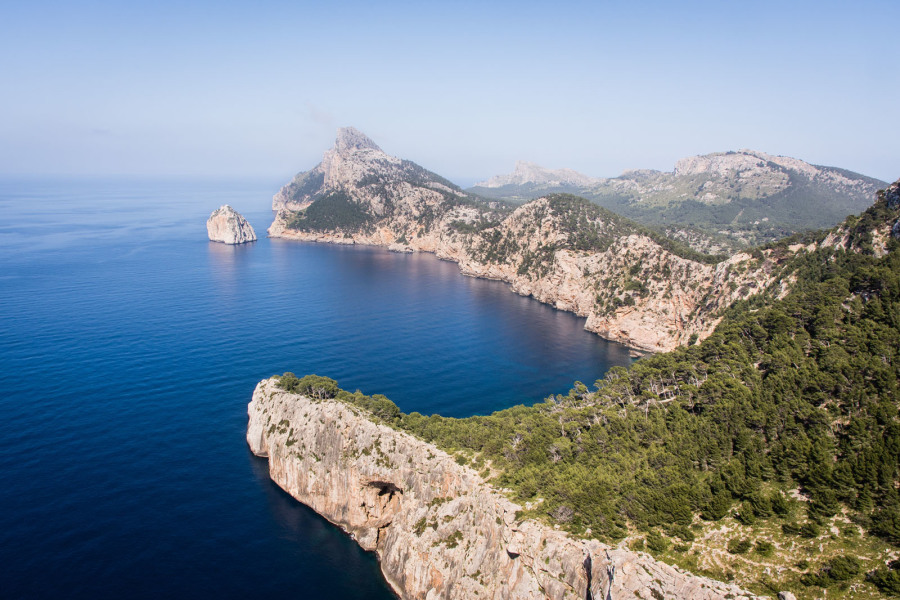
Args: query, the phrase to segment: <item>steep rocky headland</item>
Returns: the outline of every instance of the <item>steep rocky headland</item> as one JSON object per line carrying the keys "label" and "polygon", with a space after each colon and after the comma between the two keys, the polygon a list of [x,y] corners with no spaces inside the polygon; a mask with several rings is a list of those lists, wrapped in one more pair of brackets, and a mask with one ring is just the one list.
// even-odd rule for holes
{"label": "steep rocky headland", "polygon": [[740,252],[728,257],[707,256],[584,200],[566,195],[549,195],[516,207],[480,199],[413,163],[387,155],[374,142],[353,128],[340,129],[334,148],[326,152],[320,165],[297,176],[272,199],[277,215],[268,231],[270,236],[300,240],[384,246],[396,251],[426,251],[458,263],[463,274],[507,281],[516,292],[588,318],[586,328],[609,339],[646,351],[665,351],[708,336],[732,302],[766,291],[782,295],[790,282],[778,279],[783,253],[770,250]]}
{"label": "steep rocky headland", "polygon": [[662,598],[703,600],[753,598],[739,587],[696,576],[659,562],[647,554],[578,539],[542,523],[519,517],[520,507],[483,480],[479,474],[431,444],[378,422],[367,410],[333,399],[316,399],[282,390],[274,378],[258,383],[249,406],[248,444],[256,455],[268,457],[271,478],[289,494],[353,535],[362,547],[378,554],[383,574],[402,598],[453,599],[586,599]]}
{"label": "steep rocky headland", "polygon": [[210,240],[230,244],[240,244],[258,240],[255,232],[247,220],[229,205],[224,205],[212,212],[207,222],[208,236]]}

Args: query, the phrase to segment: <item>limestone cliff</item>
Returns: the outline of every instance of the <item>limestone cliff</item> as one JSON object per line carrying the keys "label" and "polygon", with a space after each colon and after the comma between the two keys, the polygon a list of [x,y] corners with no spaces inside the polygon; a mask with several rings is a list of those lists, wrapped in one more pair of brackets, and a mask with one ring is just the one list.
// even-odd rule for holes
{"label": "limestone cliff", "polygon": [[541,198],[516,208],[483,202],[415,164],[388,156],[357,130],[341,129],[334,148],[326,152],[321,164],[297,177],[273,198],[273,209],[279,211],[269,231],[269,236],[311,241],[381,245],[397,251],[428,251],[443,259],[457,261],[463,274],[507,281],[515,291],[587,318],[586,328],[607,338],[647,351],[665,351],[710,334],[724,311],[733,301],[769,289],[779,293],[777,261],[769,251],[753,256],[744,252],[716,262],[588,202],[560,195]]}
{"label": "limestone cliff", "polygon": [[212,241],[222,242],[228,244],[238,244],[255,241],[257,238],[255,232],[249,222],[229,205],[225,205],[212,212],[207,222],[208,237]]}
{"label": "limestone cliff", "polygon": [[384,575],[402,598],[443,599],[551,599],[688,598],[698,600],[753,597],[737,587],[693,575],[657,561],[646,554],[575,538],[538,522],[516,518],[520,508],[468,467],[458,465],[452,457],[430,444],[379,423],[361,408],[333,400],[316,400],[283,391],[272,378],[258,383],[249,406],[248,443],[255,454],[268,457],[271,478],[284,490],[354,536],[361,546],[378,554]]}

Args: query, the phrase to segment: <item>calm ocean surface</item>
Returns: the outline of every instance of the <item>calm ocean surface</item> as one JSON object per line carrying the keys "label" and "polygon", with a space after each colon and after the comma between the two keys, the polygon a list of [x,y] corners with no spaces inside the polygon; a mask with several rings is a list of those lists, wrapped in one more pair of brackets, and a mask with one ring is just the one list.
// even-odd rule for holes
{"label": "calm ocean surface", "polygon": [[345,388],[386,394],[404,410],[459,416],[485,413],[567,391],[576,378],[589,385],[611,366],[629,364],[627,350],[582,330],[583,320],[511,293],[505,284],[460,276],[456,266],[427,255],[399,255],[381,249],[310,244],[265,239],[236,248],[207,241],[204,221],[212,210],[228,202],[245,215],[261,236],[271,221],[270,200],[280,181],[66,181],[0,180],[0,497],[0,596],[7,598],[235,598],[253,596],[270,598],[391,599],[373,555],[361,551],[351,539],[279,490],[268,479],[266,462],[251,455],[245,442],[246,407],[257,380],[286,371],[333,376]]}

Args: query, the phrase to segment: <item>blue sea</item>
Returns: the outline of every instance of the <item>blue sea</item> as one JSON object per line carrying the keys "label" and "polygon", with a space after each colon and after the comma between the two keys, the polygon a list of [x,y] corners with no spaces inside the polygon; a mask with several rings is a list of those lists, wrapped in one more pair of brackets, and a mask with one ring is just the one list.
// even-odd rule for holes
{"label": "blue sea", "polygon": [[[271,197],[282,182],[261,180],[211,181],[6,179],[0,182],[0,589],[3,598],[269,598],[392,599],[373,554],[362,552],[349,537],[282,492],[268,478],[266,461],[252,456],[245,443],[246,406],[259,379],[287,371],[331,376],[345,389],[386,394],[404,410],[460,416],[483,414],[567,391],[576,379],[591,384],[611,366],[629,364],[627,349],[583,331],[584,320],[512,293],[504,283],[461,277],[456,265],[422,254],[394,254],[378,248],[349,247],[266,239]],[[261,240],[237,247],[208,242],[204,223],[212,210],[227,202],[247,216]]]}

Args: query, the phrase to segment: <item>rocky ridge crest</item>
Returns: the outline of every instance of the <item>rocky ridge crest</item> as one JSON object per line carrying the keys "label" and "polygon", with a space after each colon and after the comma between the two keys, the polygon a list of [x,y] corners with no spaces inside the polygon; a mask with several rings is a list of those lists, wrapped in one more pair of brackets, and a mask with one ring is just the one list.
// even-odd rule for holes
{"label": "rocky ridge crest", "polygon": [[490,598],[497,600],[537,598],[563,599],[656,597],[710,600],[723,598],[748,599],[754,597],[737,587],[690,574],[657,561],[647,554],[604,545],[595,540],[582,541],[540,523],[516,518],[520,508],[487,483],[471,468],[458,465],[450,455],[425,442],[377,422],[364,410],[336,400],[315,400],[280,389],[275,378],[258,383],[249,406],[248,442],[255,455],[268,457],[271,478],[292,496],[353,535],[362,547],[378,554],[384,576],[402,598],[453,599]]}
{"label": "rocky ridge crest", "polygon": [[737,198],[763,198],[783,192],[791,186],[793,178],[801,177],[828,185],[848,195],[863,195],[862,201],[869,204],[881,182],[839,169],[814,165],[798,159],[746,149],[736,151],[711,153],[679,159],[670,173],[648,169],[631,169],[614,178],[593,178],[568,169],[549,170],[532,163],[517,161],[514,173],[495,176],[486,181],[475,184],[475,188],[497,188],[505,186],[529,186],[538,194],[543,187],[552,192],[555,187],[563,185],[581,187],[594,193],[611,192],[632,192],[640,201],[654,204],[671,202],[675,192],[685,198],[699,202],[719,204],[729,202]]}

